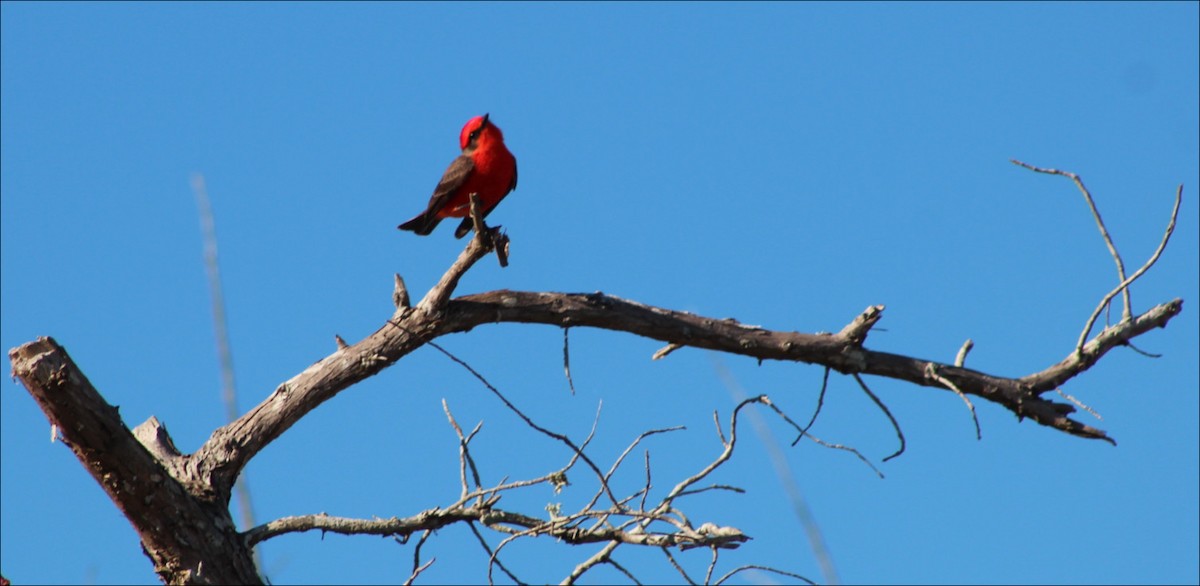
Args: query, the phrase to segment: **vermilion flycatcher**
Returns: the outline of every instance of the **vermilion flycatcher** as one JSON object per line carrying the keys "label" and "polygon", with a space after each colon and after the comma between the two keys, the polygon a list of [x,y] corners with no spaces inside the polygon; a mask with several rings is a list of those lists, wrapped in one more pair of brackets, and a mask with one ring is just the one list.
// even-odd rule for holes
{"label": "vermilion flycatcher", "polygon": [[489,120],[487,114],[470,119],[460,133],[461,154],[452,162],[437,185],[425,211],[397,227],[402,230],[410,230],[419,235],[429,235],[444,217],[465,218],[454,233],[459,239],[472,229],[473,223],[470,217],[470,193],[476,193],[483,207],[482,214],[485,218],[517,184],[517,169],[515,157],[506,148],[501,130]]}

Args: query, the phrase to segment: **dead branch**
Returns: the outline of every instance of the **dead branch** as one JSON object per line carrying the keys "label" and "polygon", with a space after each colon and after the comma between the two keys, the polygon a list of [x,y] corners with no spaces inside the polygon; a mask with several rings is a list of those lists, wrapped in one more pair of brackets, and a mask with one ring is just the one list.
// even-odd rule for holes
{"label": "dead branch", "polygon": [[236,530],[228,508],[229,491],[220,500],[177,465],[187,457],[180,456],[162,424],[153,419],[140,427],[137,437],[126,427],[115,407],[106,403],[63,348],[50,338],[40,338],[8,352],[15,374],[60,432],[62,439],[135,528],[160,578],[166,583],[223,584],[261,582],[253,563],[251,553]]}
{"label": "dead branch", "polygon": [[[9,351],[13,371],[44,411],[53,427],[132,523],[162,580],[172,583],[260,583],[248,548],[264,539],[288,532],[318,530],[408,535],[453,522],[477,523],[511,536],[549,535],[569,543],[605,543],[604,548],[563,580],[571,583],[596,564],[613,563],[611,553],[619,544],[687,548],[697,547],[734,548],[748,538],[736,530],[707,524],[695,528],[672,503],[698,490],[692,487],[727,460],[734,447],[737,412],[751,402],[770,404],[760,396],[742,403],[733,412],[730,435],[716,461],[676,486],[652,510],[629,508],[628,502],[649,492],[649,486],[621,499],[609,489],[607,476],[584,451],[587,446],[539,426],[522,415],[525,422],[570,449],[572,462],[583,461],[600,484],[596,499],[580,512],[546,520],[493,508],[500,494],[519,482],[466,491],[450,509],[432,509],[410,518],[366,521],[315,515],[277,520],[238,535],[227,508],[233,486],[248,461],[308,413],[343,390],[383,370],[411,352],[442,336],[493,323],[534,323],[562,327],[593,327],[630,333],[668,344],[655,358],[684,347],[707,349],[756,359],[811,363],[852,376],[891,419],[904,449],[903,435],[886,407],[868,388],[862,376],[872,375],[955,392],[969,403],[969,394],[1001,406],[1018,416],[1073,435],[1115,443],[1105,432],[1069,418],[1076,406],[1042,397],[1087,370],[1112,349],[1169,322],[1182,311],[1182,299],[1173,299],[1134,316],[1128,287],[1154,265],[1170,239],[1181,203],[1182,186],[1177,190],[1174,209],[1158,249],[1140,269],[1128,277],[1090,194],[1075,174],[1018,163],[1034,171],[1070,176],[1084,194],[1118,268],[1118,285],[1103,298],[1068,357],[1042,370],[1019,377],[997,376],[962,367],[966,346],[954,365],[868,349],[864,344],[870,331],[882,317],[883,305],[871,306],[835,334],[773,330],[656,307],[600,293],[565,293],[498,290],[452,298],[461,277],[482,257],[495,250],[503,267],[507,263],[508,239],[499,229],[484,226],[475,201],[476,233],[453,264],[415,307],[409,309],[403,280],[397,277],[393,297],[397,310],[377,331],[356,343],[343,346],[280,385],[257,406],[215,432],[195,454],[179,454],[161,422],[152,419],[132,433],[53,338],[40,338]],[[1099,314],[1120,293],[1126,306],[1122,320],[1087,339]],[[471,371],[516,413],[521,413],[466,363],[446,353]],[[475,472],[460,428],[461,459]],[[565,471],[557,471],[535,482],[565,482]],[[609,502],[607,510],[591,508],[603,494]],[[655,523],[673,526],[669,532],[647,531]],[[503,543],[489,554],[495,564]],[[426,566],[414,565],[413,579]],[[564,340],[564,368],[570,373]]]}

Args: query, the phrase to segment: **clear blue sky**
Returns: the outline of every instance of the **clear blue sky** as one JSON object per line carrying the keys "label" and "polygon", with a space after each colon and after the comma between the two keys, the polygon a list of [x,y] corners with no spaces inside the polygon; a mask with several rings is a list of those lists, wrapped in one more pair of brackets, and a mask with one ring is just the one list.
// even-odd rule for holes
{"label": "clear blue sky", "polygon": [[[242,412],[334,348],[334,333],[356,342],[390,316],[392,272],[400,272],[419,296],[446,268],[462,247],[445,228],[425,239],[394,228],[421,208],[457,148],[458,129],[471,117],[489,111],[520,161],[520,186],[492,216],[514,239],[509,269],[486,259],[462,281],[460,294],[498,289],[593,291],[783,330],[835,331],[871,303],[888,306],[871,348],[949,362],[967,337],[977,343],[967,366],[1007,377],[1034,373],[1066,357],[1094,305],[1115,283],[1115,270],[1082,199],[1069,181],[1015,168],[1009,158],[1079,172],[1092,189],[1128,266],[1139,267],[1160,241],[1176,185],[1186,184],[1179,227],[1161,262],[1132,290],[1137,312],[1182,296],[1184,314],[1136,342],[1158,360],[1120,348],[1063,389],[1099,411],[1119,448],[1050,431],[977,399],[981,443],[961,401],[951,393],[870,378],[909,438],[905,456],[879,464],[895,447],[894,431],[850,379],[835,376],[816,435],[860,448],[888,477],[881,481],[853,457],[806,443],[785,453],[846,583],[1197,583],[1198,572],[1198,197],[1198,4],[157,4],[3,3],[2,13],[2,346],[7,349],[47,334],[61,342],[130,427],[157,415],[185,452],[196,449],[224,419],[191,173],[205,174],[215,212]],[[403,516],[452,502],[457,492],[456,441],[441,412],[445,398],[465,426],[486,422],[476,444],[485,481],[536,476],[558,467],[568,454],[534,436],[464,371],[428,347],[321,407],[262,453],[247,470],[261,521],[290,515]],[[657,495],[719,453],[710,413],[727,418],[734,401],[717,372],[724,365],[748,393],[766,393],[798,419],[808,419],[820,382],[821,369],[685,350],[651,363],[660,343],[611,332],[572,330],[573,397],[562,375],[560,329],[503,324],[440,340],[546,425],[582,438],[601,399],[605,405],[592,457],[608,463],[642,430],[681,424],[689,429],[649,440]],[[7,383],[1,391],[0,571],[15,583],[155,583],[155,576],[129,524],[62,443],[51,443],[47,421],[19,384]],[[747,495],[705,495],[692,502],[691,519],[741,527],[755,539],[720,564],[764,564],[823,579],[762,443],[747,425],[738,457],[713,481],[743,486]],[[265,569],[276,583],[386,583],[407,578],[413,549],[383,538],[288,535],[264,544]],[[480,581],[486,558],[465,528],[456,526],[425,547],[427,583]],[[555,582],[597,549],[540,541],[509,549],[505,560],[526,582]],[[569,510],[591,495],[580,475],[578,488],[507,496],[505,506],[536,514],[553,501]],[[620,548],[617,558],[646,582],[679,581],[659,553]],[[681,559],[699,579],[709,555],[694,551]],[[639,454],[623,479],[626,487],[642,483]],[[775,443],[790,444],[790,431],[768,417]],[[620,580],[607,570],[590,581]]]}

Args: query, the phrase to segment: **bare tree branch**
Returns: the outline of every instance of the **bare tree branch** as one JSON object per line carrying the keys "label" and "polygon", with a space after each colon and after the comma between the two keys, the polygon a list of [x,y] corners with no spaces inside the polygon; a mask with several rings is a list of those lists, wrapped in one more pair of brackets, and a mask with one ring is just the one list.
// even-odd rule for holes
{"label": "bare tree branch", "polygon": [[228,508],[228,498],[216,499],[194,478],[174,476],[175,464],[187,457],[181,456],[161,424],[155,418],[140,426],[136,437],[124,424],[116,408],[105,402],[62,347],[52,339],[43,337],[9,351],[14,373],[46,413],[52,425],[58,426],[62,439],[135,528],[160,578],[166,583],[221,584],[241,583],[252,584],[261,582],[248,547],[237,532]]}
{"label": "bare tree branch", "polygon": [[[1144,274],[1155,264],[1162,253],[1175,229],[1177,217],[1180,208],[1182,195],[1182,184],[1177,190],[1174,204],[1169,221],[1159,245],[1151,256],[1133,275],[1123,280],[1110,292],[1105,296],[1089,318],[1079,338],[1076,348],[1077,353],[1082,351],[1083,346],[1093,327],[1102,309],[1109,306],[1114,296],[1123,291],[1127,297],[1129,288],[1132,283]],[[1131,315],[1128,309],[1123,321],[1130,319]],[[1128,304],[1128,296],[1126,300]]]}
{"label": "bare tree branch", "polygon": [[[737,529],[705,523],[695,527],[676,503],[685,496],[728,485],[697,486],[733,456],[739,411],[753,403],[768,405],[804,436],[834,448],[808,433],[820,410],[831,369],[852,376],[895,425],[901,445],[894,457],[904,450],[904,436],[886,406],[868,387],[863,376],[872,375],[955,392],[973,409],[969,394],[1002,406],[1017,416],[1077,436],[1114,442],[1104,432],[1069,418],[1079,402],[1059,403],[1042,397],[1090,368],[1110,350],[1170,321],[1182,311],[1182,300],[1174,299],[1134,316],[1128,287],[1155,264],[1170,239],[1181,203],[1182,185],[1177,191],[1171,219],[1156,252],[1129,278],[1093,200],[1076,174],[1017,163],[1033,170],[1072,177],[1086,198],[1118,269],[1119,283],[1094,312],[1076,346],[1061,362],[1019,378],[993,375],[963,367],[967,344],[952,365],[868,349],[865,340],[882,317],[883,305],[872,305],[834,334],[774,330],[650,306],[601,293],[495,291],[452,298],[461,277],[481,258],[494,250],[504,267],[510,242],[497,228],[484,227],[476,197],[472,212],[477,230],[458,258],[415,307],[410,307],[403,281],[397,276],[393,293],[396,312],[375,332],[354,344],[339,343],[335,351],[277,387],[260,404],[217,431],[192,455],[179,454],[162,424],[152,418],[132,433],[53,339],[43,337],[9,351],[13,370],[46,414],[52,426],[135,527],[162,580],[172,583],[260,583],[250,552],[255,544],[280,534],[312,530],[393,535],[404,541],[414,532],[424,533],[414,553],[413,580],[430,564],[419,564],[419,549],[433,529],[465,521],[478,536],[477,523],[508,536],[494,548],[478,537],[489,554],[488,576],[499,562],[498,553],[514,539],[545,535],[571,544],[604,543],[603,548],[577,567],[563,581],[570,584],[598,564],[610,564],[629,575],[611,556],[623,544],[686,550],[695,548],[734,549],[750,538]],[[722,450],[710,464],[677,484],[647,511],[651,472],[646,454],[646,483],[629,496],[617,497],[609,482],[630,451],[657,429],[636,438],[606,474],[585,451],[597,427],[579,444],[530,420],[474,369],[433,342],[438,337],[493,323],[534,323],[562,327],[593,327],[629,333],[667,343],[655,359],[683,347],[702,348],[751,358],[816,364],[825,367],[825,378],[812,421],[802,429],[762,395],[742,402],[732,412],[728,439],[720,430]],[[423,345],[431,345],[467,369],[525,423],[571,450],[567,466],[538,478],[483,487],[468,445],[480,427],[465,435],[446,407],[447,416],[459,437],[462,495],[452,507],[426,510],[412,517],[364,520],[315,515],[283,518],[238,534],[227,509],[234,484],[248,461],[313,409],[345,389],[377,373]],[[567,470],[582,460],[598,482],[596,496],[581,510],[544,519],[495,508],[504,491],[545,483],[565,487]],[[1119,293],[1125,295],[1124,319],[1087,340],[1099,314]],[[564,336],[564,366],[570,386],[569,351]],[[606,509],[593,508],[603,495],[609,502]],[[720,583],[750,566],[743,566],[719,579]],[[472,490],[465,471],[470,467],[474,482]],[[709,564],[706,582],[716,569]]]}

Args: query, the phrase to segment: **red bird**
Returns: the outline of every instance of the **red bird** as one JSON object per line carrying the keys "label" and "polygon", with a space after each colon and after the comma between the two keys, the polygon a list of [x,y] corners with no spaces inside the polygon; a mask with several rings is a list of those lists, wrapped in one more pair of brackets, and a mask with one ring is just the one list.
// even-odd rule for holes
{"label": "red bird", "polygon": [[485,218],[517,184],[516,158],[506,148],[501,130],[484,115],[470,119],[463,128],[460,135],[462,154],[453,161],[437,185],[425,211],[397,227],[402,230],[410,230],[419,235],[429,235],[443,219],[451,217],[464,219],[455,232],[455,238],[461,238],[472,229],[473,223],[470,217],[470,193],[476,193],[483,207],[482,214]]}

